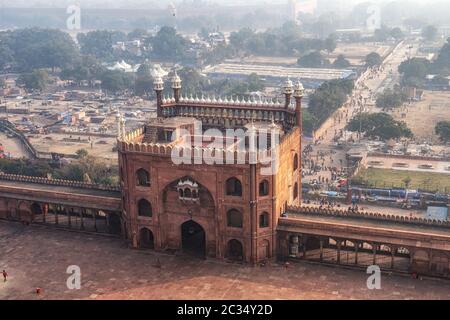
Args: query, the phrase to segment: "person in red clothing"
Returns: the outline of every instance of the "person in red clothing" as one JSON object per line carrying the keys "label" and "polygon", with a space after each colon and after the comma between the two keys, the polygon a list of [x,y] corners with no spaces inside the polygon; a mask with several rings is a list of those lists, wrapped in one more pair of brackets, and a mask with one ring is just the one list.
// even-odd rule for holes
{"label": "person in red clothing", "polygon": [[7,277],[8,275],[6,271],[4,270],[3,269],[2,273],[4,280],[5,283],[7,281]]}

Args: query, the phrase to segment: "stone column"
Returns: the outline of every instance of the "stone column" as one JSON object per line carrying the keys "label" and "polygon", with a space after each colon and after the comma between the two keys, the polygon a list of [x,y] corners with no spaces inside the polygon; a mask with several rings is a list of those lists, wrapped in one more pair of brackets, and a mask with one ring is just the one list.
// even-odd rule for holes
{"label": "stone column", "polygon": [[340,255],[341,245],[341,241],[337,241],[337,263],[340,264]]}
{"label": "stone column", "polygon": [[373,265],[376,265],[376,260],[377,246],[376,244],[372,244],[373,254]]}
{"label": "stone column", "polygon": [[323,261],[323,239],[320,239],[320,261]]}

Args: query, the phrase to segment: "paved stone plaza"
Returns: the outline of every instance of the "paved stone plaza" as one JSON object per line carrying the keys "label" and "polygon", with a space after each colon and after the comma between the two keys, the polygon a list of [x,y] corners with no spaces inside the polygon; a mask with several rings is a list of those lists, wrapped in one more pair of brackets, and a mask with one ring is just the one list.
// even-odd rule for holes
{"label": "paved stone plaza", "polygon": [[[0,270],[5,269],[10,274],[7,282],[0,281],[0,300],[5,299],[390,299],[450,299],[450,281],[429,279],[415,280],[404,276],[382,275],[382,290],[368,290],[366,286],[367,275],[363,271],[349,270],[305,263],[294,263],[287,269],[280,265],[274,264],[264,267],[256,267],[218,262],[213,260],[197,260],[193,258],[155,253],[151,251],[140,251],[128,249],[121,239],[51,229],[47,227],[34,226],[24,227],[20,224],[10,222],[0,221]],[[67,275],[66,270],[69,265],[78,265],[81,269],[82,277],[81,290],[68,290],[66,284]],[[42,288],[42,293],[37,296],[35,288]]]}

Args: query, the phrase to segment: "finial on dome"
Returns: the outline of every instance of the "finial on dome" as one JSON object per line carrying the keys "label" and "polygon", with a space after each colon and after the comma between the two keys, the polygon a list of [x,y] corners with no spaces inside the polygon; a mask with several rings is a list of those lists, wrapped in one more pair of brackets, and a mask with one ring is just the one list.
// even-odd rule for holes
{"label": "finial on dome", "polygon": [[301,82],[298,80],[294,87],[294,97],[302,97],[304,93],[304,88]]}

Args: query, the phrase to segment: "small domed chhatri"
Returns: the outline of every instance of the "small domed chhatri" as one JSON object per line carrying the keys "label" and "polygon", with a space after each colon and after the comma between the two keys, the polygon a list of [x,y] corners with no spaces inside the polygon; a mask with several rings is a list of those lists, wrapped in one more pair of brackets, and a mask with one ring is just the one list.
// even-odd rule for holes
{"label": "small domed chhatri", "polygon": [[302,97],[304,93],[304,88],[301,82],[298,80],[294,87],[294,97]]}
{"label": "small domed chhatri", "polygon": [[172,88],[175,89],[181,89],[181,84],[182,80],[181,79],[178,75],[176,71],[175,70],[174,76],[172,78]]}
{"label": "small domed chhatri", "polygon": [[154,90],[158,91],[162,91],[164,88],[164,84],[163,80],[160,76],[156,76],[158,77],[155,77],[154,81],[153,85],[154,83]]}
{"label": "small domed chhatri", "polygon": [[284,93],[287,94],[292,94],[293,88],[293,84],[289,77],[288,77],[284,84],[283,89],[284,87]]}

